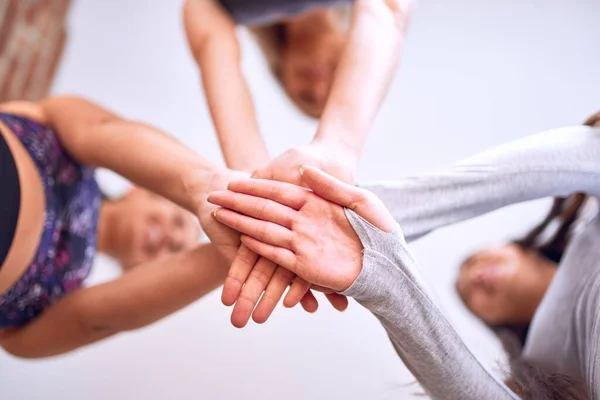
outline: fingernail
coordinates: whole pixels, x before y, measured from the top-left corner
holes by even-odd
[[[302,166],[299,167],[299,172],[302,177],[304,173],[304,167]]]
[[[212,214],[213,218],[218,219],[217,214],[217,213],[219,209],[217,209],[213,211]]]

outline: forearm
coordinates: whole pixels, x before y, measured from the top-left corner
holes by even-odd
[[[268,159],[267,151],[259,131],[251,95],[241,70],[240,47],[236,32],[236,24],[216,0],[187,0],[184,6],[183,20],[189,47],[201,73],[204,90],[211,115],[227,166],[233,169],[252,172]]]
[[[41,103],[49,124],[54,128],[69,154],[83,164],[107,168],[123,176],[136,184],[157,193],[196,214],[198,203],[197,194],[207,190],[210,182],[220,170],[213,164],[165,133],[146,124],[126,120],[94,104],[75,97],[54,97],[46,100]]]
[[[342,146],[351,154],[358,159],[371,126],[386,93],[399,61],[403,46],[407,20],[406,10],[401,10],[394,6],[397,0],[382,1],[378,0],[358,0],[355,5],[352,24],[348,40],[340,61],[329,97],[315,139],[316,141],[332,143],[337,146]]]
[[[229,168],[251,172],[260,167],[269,159],[268,153],[257,124],[254,106],[248,86],[241,70],[239,56],[229,57],[227,52],[239,52],[239,50],[229,50],[226,43],[215,39],[208,41],[197,59],[201,72],[205,95],[224,158]],[[239,46],[235,43],[229,46]]]
[[[218,254],[214,246],[208,244],[166,259],[154,261],[134,269],[114,281],[97,286],[78,290],[69,294],[52,306],[37,319],[19,330],[0,339],[0,345],[6,350],[18,356],[28,358],[48,357],[64,353],[95,342],[121,332],[141,328],[159,320],[190,304],[221,285],[227,273],[227,267]]]
[[[584,126],[574,126],[542,133],[508,143],[468,159],[445,171],[406,178],[393,182],[372,183],[361,186],[375,193],[384,203],[401,227],[407,240],[411,241],[435,229],[477,216],[511,204],[552,196],[566,196],[576,192],[584,192],[594,195],[600,194],[600,132],[596,129]]]
[[[353,297],[376,316],[385,328],[400,358],[432,399],[457,400],[471,400],[488,399],[493,400],[518,398],[511,391],[474,357],[435,303],[435,299],[425,283],[415,262],[407,248],[401,233],[385,233],[374,228],[351,211],[347,211],[347,216],[364,245],[363,270],[354,283],[343,294]]]

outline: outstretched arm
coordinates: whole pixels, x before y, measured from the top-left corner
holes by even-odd
[[[302,165],[311,165],[323,170],[347,182],[353,182],[363,146],[372,124],[387,91],[400,59],[407,29],[415,0],[357,0],[353,10],[352,23],[348,40],[340,60],[329,97],[316,134],[310,145],[291,149],[278,156],[267,166],[255,172],[253,176],[262,179],[270,179],[297,184],[301,184],[298,168]]]
[[[184,7],[184,24],[190,49],[201,73],[204,90],[211,115],[225,160],[229,168],[251,172],[266,162],[269,158],[267,150],[260,133],[250,92],[241,69],[240,47],[236,33],[236,24],[216,0],[187,0]]]
[[[469,158],[444,171],[404,178],[393,182],[371,183],[360,186],[378,195],[400,225],[408,241],[414,240],[435,229],[465,220],[511,204],[552,196],[565,196],[578,192],[600,195],[600,129],[587,126],[573,126],[544,132],[498,146],[490,150]]]
[[[400,59],[410,18],[415,0],[357,0],[355,3],[349,37],[338,67],[330,94],[314,141],[322,144],[329,148],[341,147],[357,163],[374,119],[385,96]]]
[[[100,106],[81,98],[69,96],[49,97],[39,103],[46,119],[46,123],[54,129],[68,153],[82,164],[106,168],[119,174],[136,184],[163,196],[193,213],[198,214],[198,200],[193,192],[202,193],[208,185],[222,170],[164,132],[143,123],[127,120]]]
[[[37,358],[53,356],[71,351],[114,335],[121,332],[133,330],[149,325],[185,307],[221,285],[227,272],[227,265],[215,250],[214,246],[207,244],[169,258],[151,262],[141,268],[134,268],[117,279],[108,283],[75,291],[65,296],[35,320],[21,328],[3,331],[0,335],[0,346],[13,355],[26,358]]]
[[[224,188],[230,180],[246,176],[245,174],[217,167],[168,135],[155,128],[142,123],[126,120],[111,112],[93,103],[77,97],[61,96],[48,98],[38,104],[23,102],[13,102],[0,105],[0,110],[28,116],[54,128],[62,144],[71,156],[83,164],[102,167],[115,171],[136,184],[164,197],[199,216],[204,229],[212,242],[229,261],[233,260],[239,244],[239,235],[217,223],[210,215],[213,208],[205,202],[208,191]]]

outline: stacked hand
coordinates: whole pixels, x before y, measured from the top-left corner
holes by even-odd
[[[215,246],[221,255],[228,263],[232,263],[241,254],[247,254],[256,262],[257,256],[242,245],[241,245],[239,232],[219,222],[212,216],[217,207],[207,202],[207,197],[210,192],[217,190],[224,190],[230,182],[241,179],[248,178],[248,173],[231,170],[222,170],[214,173],[207,177],[201,177],[198,181],[208,181],[208,185],[204,186],[201,190],[190,189],[195,193],[196,201],[199,205],[197,213],[201,224],[204,231]],[[313,311],[316,309],[314,296],[306,296],[301,299],[301,304],[307,311]],[[271,260],[263,259],[257,267],[267,264],[271,264]]]
[[[223,289],[222,301],[226,305],[235,305],[232,314],[232,323],[238,327],[244,327],[251,315],[256,322],[261,323],[266,321],[290,284],[292,285],[284,301],[284,306],[291,307],[300,302],[307,311],[314,312],[319,305],[310,290],[312,284],[298,277],[288,269],[279,267],[271,260],[261,257],[246,246],[242,244],[231,267]],[[325,170],[347,181],[352,181],[356,161],[340,152],[332,151],[318,144],[289,150],[272,161],[269,166],[254,173],[253,178],[279,181],[295,184],[290,186],[303,190],[293,185],[302,185],[302,178],[299,172],[300,165],[312,165]],[[336,309],[343,310],[347,307],[347,299],[328,288],[313,286],[317,290],[323,291]]]
[[[379,229],[390,232],[396,226],[394,220],[377,198],[368,192],[344,183],[313,167],[303,167],[302,181],[311,191],[288,183],[258,179],[248,179],[230,183],[227,191],[216,191],[209,195],[208,201],[221,207],[214,213],[217,220],[242,233],[241,240],[247,248],[279,265],[311,284],[337,291],[342,291],[348,288],[358,276],[362,268],[362,254],[363,246],[346,217],[343,207],[351,209]]]

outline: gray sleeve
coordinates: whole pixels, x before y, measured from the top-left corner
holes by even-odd
[[[576,350],[581,372],[586,383],[588,391],[591,397],[595,399],[600,396],[600,368],[597,367],[600,362],[600,345],[597,340],[600,334],[600,301],[600,274],[596,271],[587,281],[583,282],[581,290],[575,306],[574,315],[575,337]]]
[[[511,204],[551,196],[563,196],[578,192],[586,192],[596,196],[600,190],[600,129],[586,126],[573,126],[541,133],[505,144],[466,160],[443,172],[410,177],[391,183],[377,183],[360,185],[376,194],[383,202],[400,225],[406,238],[409,242],[435,229],[477,216]]]
[[[360,238],[364,247],[363,270],[355,282],[343,294],[354,298],[378,318],[386,330],[398,355],[432,399],[455,400],[490,400],[519,399],[512,392],[475,358],[435,304],[434,299],[422,278],[399,230],[392,233],[386,233],[373,226],[352,211],[346,209],[346,215]]]

